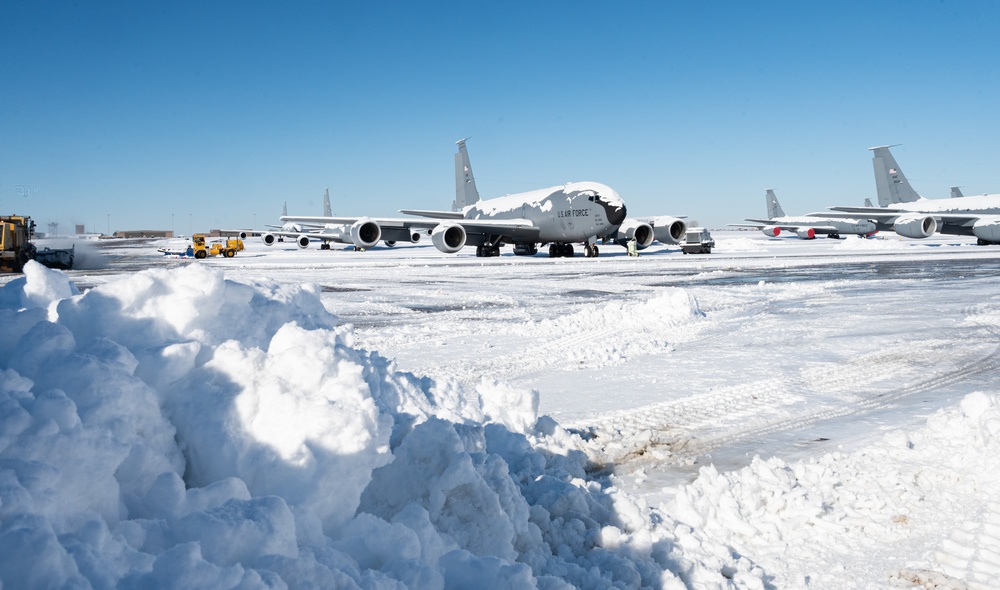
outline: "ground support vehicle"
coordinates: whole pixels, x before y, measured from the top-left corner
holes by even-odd
[[[708,229],[700,227],[692,227],[688,229],[684,240],[681,244],[681,248],[684,254],[710,253],[715,244]]]
[[[35,260],[47,267],[65,270],[71,269],[74,262],[75,248],[61,249],[44,248],[39,251],[31,241],[34,234],[35,223],[27,216],[12,215],[10,216],[0,216],[0,272],[22,272],[24,265],[30,260]]]
[[[220,242],[207,243],[205,234],[195,234],[192,236],[193,244],[194,257],[200,259],[210,256],[215,256],[222,255],[227,258],[231,258],[235,256],[237,252],[244,250],[244,245],[242,239],[238,237],[228,238],[224,244]]]

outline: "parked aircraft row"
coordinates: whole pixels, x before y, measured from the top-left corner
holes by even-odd
[[[874,208],[868,200],[865,207],[835,206],[824,212],[816,212],[798,217],[785,216],[772,189],[766,191],[768,219],[746,219],[753,224],[729,224],[738,227],[754,227],[773,237],[785,230],[810,240],[820,234],[838,238],[842,234],[865,236],[881,231],[893,231],[901,236],[919,239],[929,237],[935,233],[976,236],[980,245],[1000,244],[1000,194],[964,197],[959,187],[951,187],[951,199],[924,199],[912,187],[890,151],[891,145],[869,148],[873,153],[873,165],[879,206]]]
[[[746,219],[754,224],[728,224],[735,227],[750,227],[760,229],[765,235],[776,237],[783,231],[791,232],[803,239],[813,239],[818,235],[826,235],[831,238],[839,238],[841,234],[869,236],[877,232],[876,224],[870,221],[861,219],[836,219],[819,217],[823,214],[813,213],[806,216],[786,216],[775,195],[773,189],[767,189],[766,196],[768,219]]]
[[[516,255],[536,255],[539,247],[548,245],[549,257],[574,256],[574,244],[582,244],[586,257],[599,256],[599,242],[626,245],[633,240],[638,249],[647,248],[654,240],[674,244],[685,236],[686,223],[681,216],[660,216],[646,219],[628,218],[624,201],[613,188],[596,182],[580,182],[485,200],[480,200],[464,140],[460,140],[455,158],[456,198],[450,211],[408,209],[400,211],[409,217],[395,218],[378,218],[359,216],[296,216],[282,215],[283,226],[262,234],[264,244],[271,245],[285,237],[292,237],[302,249],[314,239],[329,247],[329,242],[352,244],[360,250],[372,247],[380,241],[391,247],[398,242],[418,242],[426,235],[441,252],[454,253],[468,245],[476,247],[477,256],[499,256],[501,246],[511,244]]]
[[[599,256],[599,244],[635,245],[639,250],[648,247],[654,240],[677,245],[688,228],[684,216],[629,217],[623,198],[609,186],[594,182],[580,182],[485,200],[480,199],[464,138],[455,155],[456,196],[450,211],[413,209],[400,210],[407,217],[389,218],[331,215],[328,189],[324,197],[323,216],[290,216],[283,210],[282,226],[273,226],[261,236],[267,246],[291,237],[301,249],[318,240],[326,250],[331,242],[351,244],[360,251],[382,243],[390,247],[399,242],[417,243],[426,236],[441,252],[454,253],[473,245],[479,257],[499,256],[501,247],[510,244],[515,255],[534,255],[547,244],[549,257],[574,256],[574,245],[581,244],[586,257]],[[1000,194],[965,197],[957,186],[951,188],[951,199],[926,200],[914,190],[890,152],[890,145],[871,148],[879,206],[834,206],[827,211],[787,217],[771,188],[766,191],[767,218],[748,218],[749,223],[729,225],[756,228],[771,237],[787,232],[808,240],[822,234],[835,239],[843,235],[869,236],[878,231],[892,231],[908,238],[925,238],[938,233],[976,236],[980,244],[1000,244]]]

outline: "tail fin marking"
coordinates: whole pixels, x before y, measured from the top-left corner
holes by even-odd
[[[904,202],[913,202],[921,199],[920,195],[913,189],[889,150],[890,146],[881,146],[868,149],[873,150],[873,165],[876,183],[877,194],[880,208]]]
[[[456,198],[452,205],[452,211],[462,211],[466,206],[474,204],[480,200],[465,143],[468,138],[457,141],[459,151],[455,155],[456,194]]]
[[[778,217],[785,217],[785,214],[777,199],[773,189],[767,189],[766,196],[768,219],[774,219]]]

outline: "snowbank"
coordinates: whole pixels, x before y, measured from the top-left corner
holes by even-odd
[[[723,587],[762,588],[760,569],[700,536],[694,554],[709,552],[711,559],[686,556],[670,526],[658,526],[653,511],[589,473],[581,444],[550,419],[537,417],[537,394],[486,381],[470,392],[451,381],[436,381],[397,371],[392,361],[354,346],[352,332],[322,307],[318,287],[237,283],[201,265],[142,272],[79,295],[63,274],[30,262],[23,276],[0,288],[0,313],[6,333],[0,349],[0,575],[3,588],[69,587],[120,588],[465,588],[475,584],[493,588]]]
[[[914,432],[891,431],[877,444],[852,454],[831,453],[814,460],[789,464],[776,458],[765,461],[755,458],[750,466],[735,472],[720,473],[712,467],[703,468],[695,482],[680,489],[672,505],[666,508],[675,518],[753,559],[782,587],[848,588],[861,586],[858,580],[878,580],[884,584],[877,587],[996,588],[1000,582],[1000,511],[995,492],[1000,484],[1000,404],[997,397],[975,392],[965,397],[957,407],[940,410],[928,419],[926,426]]]
[[[320,302],[318,286],[234,283],[203,265],[139,273],[80,294],[63,273],[32,264],[0,290],[0,313],[7,337],[0,341],[0,588],[150,588],[683,588],[996,587],[1000,574],[1000,505],[994,498],[1000,479],[1000,400],[979,392],[932,416],[918,431],[891,431],[880,442],[851,454],[833,453],[808,461],[756,460],[742,470],[724,474],[708,466],[666,506],[650,507],[615,485],[617,477],[592,472],[597,440],[583,440],[537,412],[539,394],[485,379],[472,388],[397,371],[393,361],[355,346],[352,334]],[[669,290],[643,304],[641,318],[667,326],[701,316],[700,308],[683,290]],[[535,328],[563,329],[588,318],[571,316]],[[593,312],[633,322],[614,305]]]

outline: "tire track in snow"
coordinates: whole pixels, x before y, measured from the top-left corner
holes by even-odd
[[[690,465],[697,459],[715,450],[782,432],[798,430],[816,423],[852,415],[862,415],[886,408],[905,398],[962,382],[974,376],[1000,369],[1000,345],[983,357],[963,366],[870,398],[813,412],[771,420],[761,416],[763,409],[771,410],[779,403],[794,403],[789,394],[772,387],[770,391],[757,382],[721,392],[717,390],[579,424],[575,428],[588,441],[598,464],[613,464],[619,467],[633,462],[654,461]],[[1000,330],[986,326],[984,337],[997,340]]]
[[[1000,503],[988,501],[979,519],[965,523],[942,542],[939,550],[935,552],[934,560],[942,571],[950,578],[964,581],[967,587],[974,590],[995,588],[996,581],[1000,578]]]
[[[498,326],[486,335],[464,335],[465,339],[482,338],[490,347],[457,345],[458,349],[477,352],[475,357],[461,356],[427,367],[416,367],[415,371],[456,376],[462,381],[473,383],[485,376],[508,380],[543,371],[568,370],[584,367],[589,369],[626,363],[632,357],[669,352],[676,342],[689,342],[711,326],[699,323],[696,301],[685,299],[681,305],[679,297],[688,298],[688,292],[680,291],[683,295],[664,296],[658,295],[639,301],[587,305],[574,314],[511,326]]]

